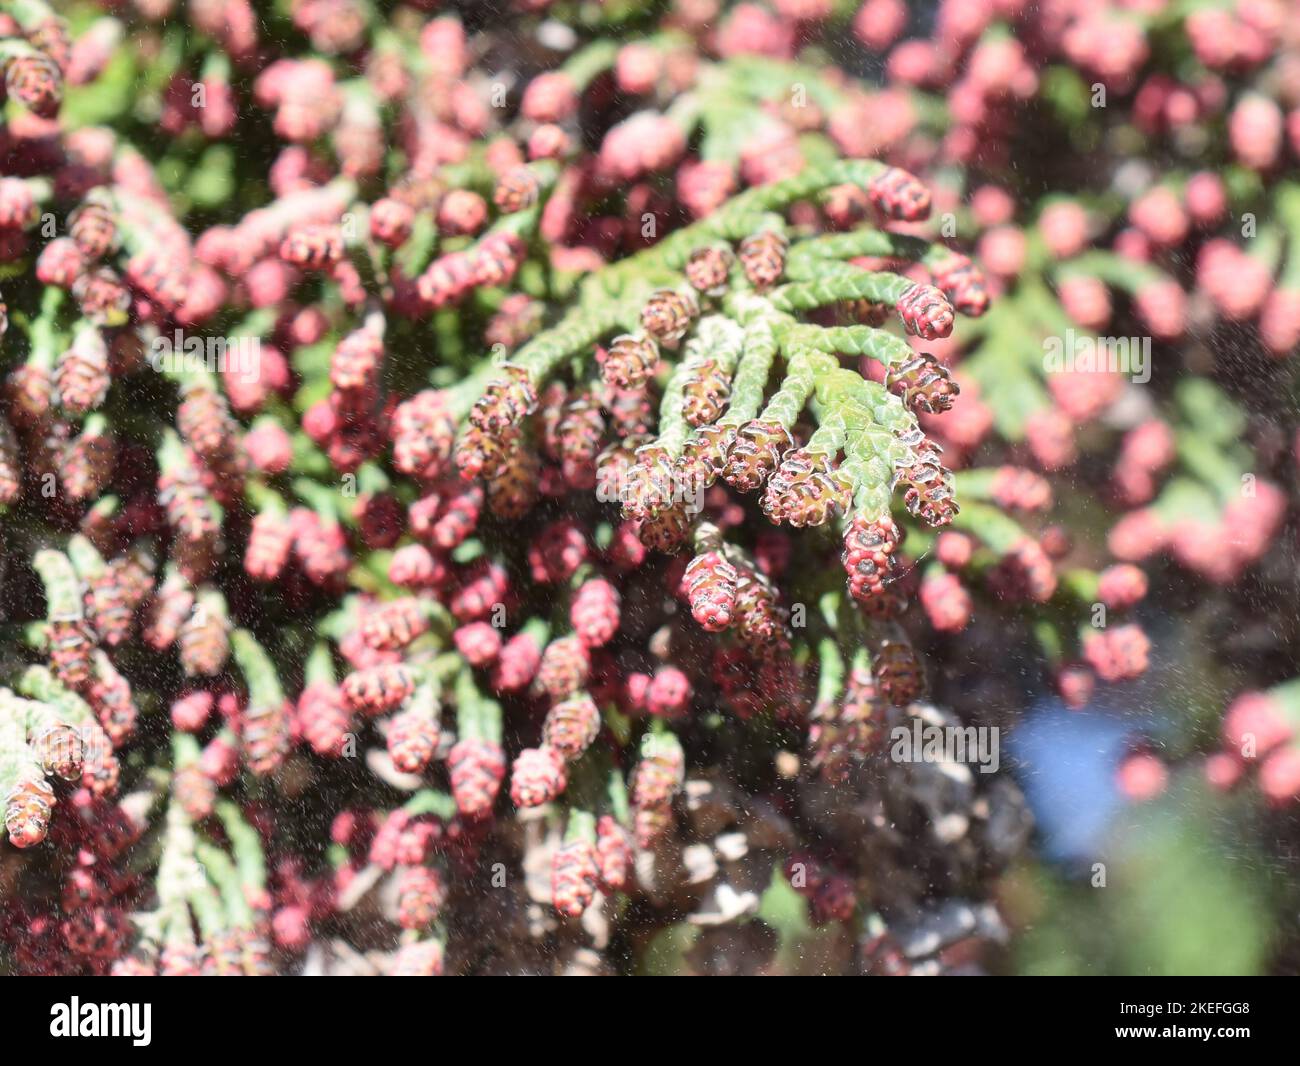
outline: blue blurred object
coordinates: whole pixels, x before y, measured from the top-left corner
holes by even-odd
[[[1104,709],[1069,710],[1056,698],[1039,701],[1007,740],[1015,772],[1037,819],[1045,857],[1056,862],[1092,861],[1113,817],[1126,805],[1115,784],[1115,770],[1135,731],[1132,717],[1122,718]]]

